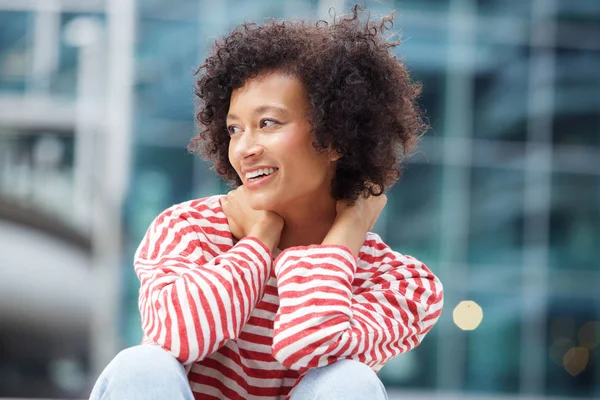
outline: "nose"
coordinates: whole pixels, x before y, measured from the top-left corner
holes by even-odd
[[[248,131],[242,133],[239,138],[232,143],[233,147],[233,155],[237,160],[241,160],[256,156],[257,156],[263,153],[264,149],[260,142],[257,134],[250,130],[246,130]]]

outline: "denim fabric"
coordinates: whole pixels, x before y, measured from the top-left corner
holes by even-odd
[[[387,400],[387,395],[383,385],[375,373],[367,366],[361,362],[350,360],[340,360],[327,366],[313,369],[307,372],[291,393],[291,400],[328,400],[332,399],[347,400]]]
[[[91,393],[90,400],[152,400],[156,399],[183,400],[194,400],[193,395],[189,385],[184,367],[169,353],[157,346],[137,346],[122,351],[112,360],[99,377]],[[328,366],[313,369],[307,372],[291,393],[291,400],[338,400],[387,400],[386,391],[375,373],[368,367],[360,362],[349,360],[341,360]]]
[[[90,400],[136,400],[140,399],[152,400],[167,399],[194,400],[193,395],[189,385],[186,372],[182,364],[172,355],[158,346],[141,345],[123,350],[108,364],[98,379],[90,396]]]

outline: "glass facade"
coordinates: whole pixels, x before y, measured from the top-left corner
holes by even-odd
[[[441,278],[445,289],[445,310],[438,324],[418,348],[391,361],[381,372],[381,378],[392,392],[430,395],[461,392],[477,396],[584,398],[600,398],[600,155],[600,2],[593,0],[500,0],[370,1],[361,1],[376,17],[398,10],[394,29],[400,30],[404,43],[395,50],[423,86],[422,104],[432,129],[425,135],[416,154],[407,162],[401,180],[389,191],[387,208],[374,229],[395,249],[424,261]],[[141,336],[137,306],[138,281],[130,264],[135,250],[153,217],[174,203],[227,191],[204,162],[187,153],[186,144],[197,132],[194,122],[194,73],[214,39],[246,19],[326,17],[330,5],[347,13],[351,5],[348,1],[287,0],[227,1],[187,0],[138,0],[135,4],[131,128],[131,172],[122,207],[122,252],[117,276],[119,348],[139,343]],[[77,207],[78,145],[76,140],[81,109],[84,32],[81,21],[94,22],[107,40],[112,25],[103,1],[52,1],[53,8],[40,1],[0,3],[0,200],[32,205],[88,233],[86,223],[68,212]],[[50,357],[46,363],[13,353],[0,364],[0,396],[81,396],[93,378],[88,353]],[[476,330],[462,331],[453,321],[453,309],[462,300],[473,300],[483,308],[483,320]],[[103,50],[100,64],[87,75],[91,93],[111,83],[106,70],[112,53]],[[23,382],[43,381],[46,392],[5,384],[17,377]],[[0,338],[6,346],[15,331],[0,323]],[[80,381],[63,377],[70,370]]]

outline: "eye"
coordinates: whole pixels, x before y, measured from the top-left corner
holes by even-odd
[[[233,125],[231,125],[227,127],[227,132],[228,130],[229,135],[234,135],[232,134],[238,133],[242,130],[241,129],[239,126]]]
[[[278,124],[278,122],[272,119],[262,119],[260,122],[260,126],[261,128],[266,127],[271,127],[277,124]]]

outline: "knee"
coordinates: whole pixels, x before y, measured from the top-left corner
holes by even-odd
[[[300,383],[300,385],[305,384],[312,387],[309,391],[316,394],[315,398],[330,398],[361,399],[365,398],[372,399],[387,399],[385,388],[373,370],[366,365],[360,362],[352,360],[340,360],[332,364],[309,371]]]
[[[193,399],[187,380],[187,375],[183,366],[174,356],[158,346],[136,346],[121,351],[108,365],[98,379],[92,390],[90,398],[94,400],[103,399],[111,399],[172,398]]]
[[[168,377],[176,378],[180,376],[185,376],[185,371],[183,367],[176,358],[165,350],[157,346],[148,346],[144,345],[129,348],[122,351],[116,355],[103,372],[104,378],[116,384],[121,381],[130,384],[141,379],[145,382],[152,382],[154,379],[163,380]]]

